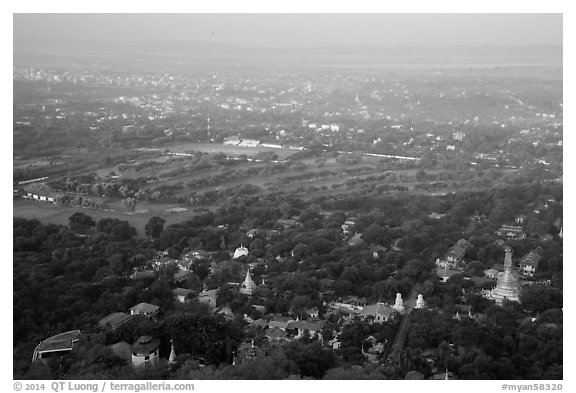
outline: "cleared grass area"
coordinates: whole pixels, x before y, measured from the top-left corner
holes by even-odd
[[[106,211],[72,206],[68,206],[24,200],[15,200],[13,203],[13,217],[20,217],[28,219],[36,219],[45,224],[54,223],[52,224],[68,225],[70,216],[77,212],[81,212],[92,217],[96,222],[103,218],[114,218],[128,222],[138,231],[138,237],[145,238],[145,232],[144,228],[150,218],[155,215],[159,215],[166,219],[166,226],[187,220],[196,215],[201,214],[194,212],[190,207],[185,211],[174,213],[168,213],[168,209],[176,207],[176,205],[156,205],[144,203],[137,205],[136,209],[139,210],[150,208],[147,213],[131,213],[119,211]]]
[[[166,149],[172,152],[184,152],[192,150],[195,151],[199,151],[207,153],[217,153],[221,152],[228,155],[243,155],[251,156],[256,155],[262,152],[267,152],[276,153],[280,159],[284,159],[289,156],[297,152],[298,151],[286,148],[279,148],[281,149],[260,146],[256,147],[244,147],[232,145],[225,145],[216,143],[212,144],[208,143],[189,143],[185,144],[181,144],[166,146],[161,149]]]

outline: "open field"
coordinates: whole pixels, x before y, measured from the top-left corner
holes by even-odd
[[[161,149],[173,152],[199,151],[207,153],[217,153],[221,152],[228,155],[243,155],[252,156],[264,152],[276,153],[280,159],[284,159],[289,156],[297,152],[298,151],[286,148],[279,148],[281,149],[260,146],[256,147],[245,147],[230,145],[226,145],[218,143],[188,143],[184,144],[181,144],[166,146]]]
[[[13,203],[13,217],[20,217],[30,219],[37,219],[45,224],[50,223],[64,225],[68,225],[70,216],[77,212],[81,212],[92,217],[96,221],[105,218],[115,218],[129,222],[131,226],[135,227],[138,233],[138,237],[145,238],[145,232],[144,228],[149,219],[155,214],[163,216],[166,220],[166,226],[189,219],[197,214],[190,208],[183,212],[169,214],[165,210],[176,206],[174,205],[154,205],[154,211],[151,207],[147,213],[130,213],[119,211],[107,211],[71,206],[67,206],[24,200],[15,200]],[[143,210],[149,208],[151,204],[142,203],[142,205],[137,206],[137,210]]]

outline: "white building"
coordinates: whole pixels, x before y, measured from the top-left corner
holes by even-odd
[[[160,307],[152,304],[144,303],[140,303],[130,309],[130,314],[133,315],[144,315],[148,317],[153,317],[157,315]]]
[[[234,253],[233,258],[234,259],[240,258],[242,256],[247,256],[249,253],[248,249],[244,247],[241,244],[241,247],[237,248]]]
[[[453,138],[454,140],[463,141],[465,137],[465,134],[463,132],[459,131],[453,133]]]

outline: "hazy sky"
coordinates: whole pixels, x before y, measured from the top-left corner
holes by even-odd
[[[275,46],[286,47],[295,46],[346,45],[495,45],[562,44],[562,14],[14,14],[13,23],[14,39],[31,38],[60,38],[119,42],[123,41],[172,40],[218,42],[249,46]]]

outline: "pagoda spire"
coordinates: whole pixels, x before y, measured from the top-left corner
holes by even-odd
[[[171,345],[171,351],[169,357],[169,364],[175,364],[176,362],[176,356],[174,347],[172,338],[170,341]]]
[[[252,278],[250,274],[250,268],[248,265],[247,274],[246,272],[245,282],[253,282]]]
[[[508,247],[508,248],[505,249],[505,257],[504,264],[505,270],[511,270],[512,268],[512,249]]]
[[[248,267],[245,279],[241,286],[240,291],[242,293],[248,295],[252,295],[256,289],[257,285],[256,284],[253,280],[250,274],[250,268],[248,265]]]

